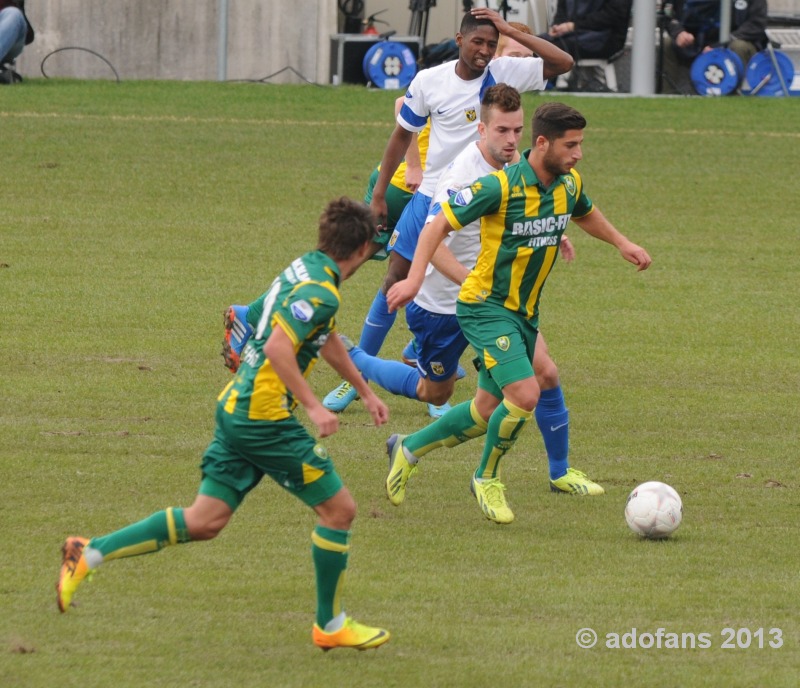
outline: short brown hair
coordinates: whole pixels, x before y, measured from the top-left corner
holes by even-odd
[[[511,27],[516,29],[527,35],[533,35],[533,31],[526,24],[519,22],[508,22]]]
[[[335,260],[347,260],[375,235],[375,220],[369,207],[364,203],[344,197],[330,201],[320,216],[317,249],[322,251]]]
[[[543,136],[551,142],[564,136],[565,132],[569,130],[581,130],[585,128],[587,123],[582,114],[572,107],[560,102],[548,102],[539,106],[534,113],[532,121],[532,139],[534,143],[539,136]]]
[[[499,83],[487,89],[484,94],[481,103],[481,110],[480,114],[482,122],[487,123],[489,116],[489,112],[491,108],[496,108],[502,112],[515,112],[521,108],[521,98],[517,89],[504,83]]]

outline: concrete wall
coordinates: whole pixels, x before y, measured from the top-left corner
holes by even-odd
[[[75,46],[90,49],[100,54],[112,64],[123,80],[144,79],[216,80],[218,71],[219,17],[220,0],[114,0],[104,3],[93,0],[26,0],[26,11],[36,32],[35,42],[27,47],[16,64],[22,76],[41,76],[40,65],[48,54],[60,48]],[[329,35],[336,32],[337,0],[228,0],[227,79],[259,79],[290,66],[312,82],[327,82],[330,54]],[[46,59],[44,66],[47,75],[80,78],[113,78],[113,72],[102,60],[86,52],[69,50],[57,53]],[[275,83],[300,83],[299,77],[287,72],[269,81]]]

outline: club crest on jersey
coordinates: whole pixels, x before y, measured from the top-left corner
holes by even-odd
[[[304,300],[300,300],[291,304],[290,308],[293,316],[297,320],[303,322],[309,322],[313,316],[314,310],[310,303]]]
[[[473,198],[473,194],[471,188],[466,188],[458,192],[453,199],[453,204],[460,206],[467,206]]]
[[[470,108],[465,110],[465,115],[468,122],[475,122],[477,119],[477,113],[475,108]]]
[[[440,362],[431,362],[431,369],[434,374],[439,376],[444,375],[445,371],[443,364]]]
[[[571,196],[574,196],[576,192],[576,185],[574,177],[570,175],[564,178],[564,184],[567,191]]]
[[[496,344],[498,349],[505,352],[509,349],[510,345],[510,339],[506,336],[502,336],[496,339]]]

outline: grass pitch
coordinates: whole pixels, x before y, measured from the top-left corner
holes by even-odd
[[[315,598],[309,547],[313,515],[267,481],[250,496],[219,540],[105,565],[75,596],[79,605],[63,617],[56,609],[53,589],[63,537],[102,534],[170,505],[189,505],[199,482],[197,464],[212,432],[214,397],[229,378],[218,355],[223,307],[257,296],[286,262],[313,246],[318,215],[330,197],[361,194],[390,134],[393,93],[361,89],[194,83],[88,83],[34,79],[1,93],[4,175],[0,221],[0,514],[5,544],[0,570],[0,685],[21,687],[234,686],[795,686],[800,663],[798,613],[798,431],[800,424],[800,339],[797,214],[800,101],[774,98],[620,99],[558,96],[582,109],[589,121],[581,170],[590,196],[621,230],[650,251],[655,264],[639,275],[608,246],[569,230],[579,254],[574,264],[558,264],[542,296],[542,328],[559,367],[571,417],[571,462],[607,487],[605,497],[580,499],[549,494],[542,442],[533,424],[505,461],[504,477],[517,520],[502,528],[484,520],[467,486],[480,446],[471,444],[427,456],[401,508],[392,508],[383,494],[387,434],[412,431],[428,421],[422,404],[389,397],[391,422],[377,430],[358,404],[341,416],[341,432],[326,442],[359,506],[345,600],[354,617],[390,628],[393,641],[376,652],[320,652],[309,643]],[[627,530],[622,513],[629,489],[648,479],[667,481],[683,495],[685,523],[667,543],[640,541]],[[373,262],[344,285],[340,327],[355,338],[385,268]],[[383,352],[396,357],[407,338],[401,316]],[[311,378],[321,396],[337,382],[323,363]],[[666,634],[677,634],[683,645],[706,633],[711,647],[668,647]],[[614,639],[646,645],[662,628],[662,647],[613,648]],[[597,632],[598,645],[583,650],[575,640],[581,628]],[[475,372],[457,385],[457,401],[471,397]],[[544,96],[525,95],[526,120]]]

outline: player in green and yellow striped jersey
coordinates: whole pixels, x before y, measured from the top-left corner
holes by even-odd
[[[405,485],[420,458],[437,447],[456,445],[479,436],[486,436],[480,463],[472,478],[472,489],[486,517],[498,523],[509,523],[515,518],[506,501],[499,470],[500,461],[515,442],[538,402],[540,391],[531,365],[537,336],[539,303],[544,283],[558,256],[559,242],[571,218],[586,233],[616,246],[622,257],[644,271],[652,263],[647,251],[622,235],[593,204],[584,191],[582,179],[574,168],[582,156],[583,131],[587,122],[577,110],[561,103],[552,102],[541,105],[535,112],[532,125],[533,145],[518,164],[482,178],[453,196],[421,234],[408,278],[392,287],[387,300],[392,309],[404,306],[415,296],[424,277],[426,266],[445,235],[481,217],[481,248],[475,268],[467,276],[459,294],[457,314],[462,330],[478,355],[480,367],[477,393],[473,400],[458,405],[434,423],[407,437],[392,436],[389,441],[390,467],[386,488],[394,502],[402,501]]]
[[[317,615],[312,631],[313,642],[323,649],[350,647],[362,650],[379,646],[389,639],[388,631],[361,625],[345,614],[340,601],[350,545],[350,528],[356,512],[355,502],[338,475],[326,449],[295,418],[292,411],[301,403],[322,439],[338,430],[338,417],[321,405],[306,380],[320,355],[358,390],[376,426],[388,420],[388,408],[370,389],[352,363],[335,329],[340,300],[339,283],[352,275],[370,252],[375,221],[367,205],[344,198],[330,202],[320,218],[318,248],[294,260],[272,283],[263,300],[253,336],[247,342],[238,371],[218,397],[215,434],[203,457],[201,484],[195,501],[189,508],[169,508],[112,533],[90,539],[72,536],[66,539],[57,587],[57,603],[62,612],[68,611],[78,585],[103,562],[157,551],[168,545],[212,539],[220,533],[249,492],[266,476],[313,509],[320,519],[311,536],[317,588]]]

